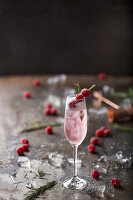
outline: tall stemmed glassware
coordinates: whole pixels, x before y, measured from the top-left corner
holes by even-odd
[[[75,95],[71,95],[67,97],[65,112],[65,116],[64,131],[67,139],[72,146],[73,147],[74,165],[74,172],[73,177],[69,180],[67,180],[63,183],[64,187],[72,189],[83,189],[87,184],[86,180],[79,178],[77,172],[77,150],[79,145],[81,144],[85,137],[87,132],[87,117],[86,102],[84,97],[84,99],[75,101]]]

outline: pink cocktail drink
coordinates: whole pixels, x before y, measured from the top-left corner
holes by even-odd
[[[65,118],[64,131],[67,138],[70,143],[70,144],[75,145],[80,145],[84,139],[86,135],[87,131],[87,112],[85,107],[84,104],[83,106],[84,102],[80,102],[82,103],[79,103],[78,107],[70,108],[66,108],[65,114]]]

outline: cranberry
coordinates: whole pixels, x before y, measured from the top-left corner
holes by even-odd
[[[23,155],[24,151],[22,147],[20,147],[15,151],[19,154],[17,155],[21,155],[19,156]]]
[[[86,89],[82,89],[81,94],[85,97],[89,97],[91,94],[90,90],[85,88]]]
[[[76,103],[78,103],[74,100],[72,100],[69,104],[70,109],[71,108],[76,107]]]
[[[52,106],[50,103],[47,103],[45,107],[49,109],[53,107]]]
[[[49,109],[44,109],[44,111],[43,111],[45,115],[50,115],[51,114],[51,110]]]
[[[27,144],[23,144],[23,146],[22,147],[24,151],[28,151],[29,145]]]
[[[88,147],[88,150],[92,153],[96,152],[95,151],[95,145],[94,144],[90,144]]]
[[[92,170],[92,174],[91,172],[93,178],[94,178],[98,179],[100,175],[100,173],[96,170]]]
[[[96,145],[99,143],[99,138],[95,137],[93,137],[90,139],[90,143]]]
[[[100,136],[99,137],[103,136],[103,131],[100,129],[99,128],[96,132],[96,136]]]
[[[37,79],[36,78],[33,82],[34,87],[35,86],[39,86],[40,85],[40,81]]]
[[[53,130],[51,126],[47,126],[45,129],[45,131],[46,133],[50,134],[54,131]]]
[[[106,129],[103,125],[101,128],[100,126],[100,130],[104,131]]]
[[[116,187],[118,187],[120,184],[120,180],[117,178],[113,178],[111,181],[112,185]]]
[[[85,97],[81,94],[77,94],[76,96],[76,100],[79,100],[84,98]]]
[[[22,144],[29,144],[29,143],[28,139],[22,139]]]
[[[106,78],[106,74],[103,72],[99,73],[98,76],[99,80],[105,80]]]
[[[56,108],[54,108],[50,110],[51,114],[53,115],[57,115],[58,113]]]
[[[23,93],[23,97],[28,98],[32,97],[31,96],[29,91],[26,91]]]
[[[110,136],[111,132],[111,130],[109,129],[105,129],[103,132],[104,136]]]

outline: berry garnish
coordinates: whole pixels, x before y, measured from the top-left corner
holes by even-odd
[[[33,82],[34,87],[35,86],[39,86],[40,85],[40,81],[37,79],[36,78]]]
[[[100,130],[104,131],[106,129],[103,125],[101,128],[100,126]]]
[[[104,136],[110,136],[111,132],[111,130],[109,129],[105,129],[103,132]]]
[[[98,179],[100,175],[100,173],[96,170],[92,170],[92,174],[91,172],[93,178],[94,178]]]
[[[23,146],[22,147],[24,151],[28,151],[29,145],[27,144],[23,144]]]
[[[76,96],[76,100],[80,100],[84,98],[85,97],[81,94],[77,94]]]
[[[51,113],[51,109],[44,109],[44,111],[43,111],[45,115],[50,115]]]
[[[100,129],[99,128],[96,132],[96,136],[101,137],[103,136],[103,131]]]
[[[83,96],[84,97],[89,97],[91,93],[90,90],[85,88],[86,89],[82,89],[81,93]]]
[[[24,151],[22,147],[20,147],[15,151],[19,154],[17,155],[21,155],[19,156],[23,155]]]
[[[45,129],[45,131],[46,133],[50,134],[54,131],[53,130],[51,126],[47,126]]]
[[[93,138],[90,138],[90,143],[96,145],[99,143],[99,138],[95,137],[91,137]]]
[[[98,76],[99,80],[105,80],[106,78],[106,74],[103,72],[99,73]]]
[[[70,109],[71,108],[76,107],[76,103],[78,103],[74,100],[72,100],[69,104]]]
[[[52,108],[51,111],[50,109],[51,115],[57,115],[58,113],[56,108]]]
[[[117,178],[113,178],[111,181],[112,185],[116,187],[118,187],[120,184],[120,180]]]
[[[53,107],[52,106],[50,103],[47,103],[45,107],[49,109]]]
[[[29,143],[28,139],[22,139],[22,144],[29,144]]]
[[[90,144],[88,147],[88,150],[92,153],[96,152],[95,151],[95,145],[94,144]]]
[[[23,97],[28,98],[32,97],[31,96],[29,91],[26,91],[23,93]]]

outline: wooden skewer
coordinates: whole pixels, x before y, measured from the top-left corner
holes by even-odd
[[[116,104],[104,97],[103,97],[101,93],[97,91],[93,92],[93,95],[94,97],[99,99],[99,100],[104,102],[112,107],[116,109],[117,109],[121,108]]]

